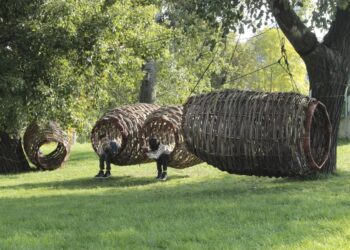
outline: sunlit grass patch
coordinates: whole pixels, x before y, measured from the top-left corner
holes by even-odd
[[[338,170],[336,175],[318,180],[307,180],[264,178],[246,176],[230,175],[205,164],[182,170],[169,169],[170,179],[166,182],[155,181],[156,168],[154,163],[124,167],[112,166],[112,178],[105,180],[97,180],[92,177],[98,172],[98,158],[93,152],[90,144],[78,144],[73,146],[69,161],[60,169],[54,171],[36,172],[17,175],[0,176],[0,249],[193,249],[347,249],[350,244],[350,171],[350,144],[344,143],[338,147]]]

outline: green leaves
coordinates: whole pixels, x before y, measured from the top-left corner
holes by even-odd
[[[252,29],[254,32],[262,27],[262,26],[272,22],[271,8],[270,4],[274,1],[268,0],[263,0],[259,1],[253,0],[237,0],[233,1],[229,0],[214,1],[210,0],[189,0],[166,0],[166,8],[181,20],[182,24],[188,25],[188,20],[187,16],[194,14],[199,18],[206,21],[211,27],[227,29],[231,30],[231,31],[243,33],[246,28]],[[345,9],[349,4],[349,0],[324,0],[320,1],[302,0],[281,0],[284,1],[288,1],[297,13],[305,20],[309,21],[312,27],[321,28],[327,28],[334,19],[334,14],[337,8]]]
[[[0,122],[0,130],[17,133],[24,127],[33,120],[54,120],[60,122],[64,126],[74,126],[78,128],[88,127],[87,123],[94,121],[101,111],[125,103],[137,101],[139,85],[143,75],[141,68],[145,58],[161,58],[168,45],[166,40],[158,42],[158,38],[172,34],[169,29],[158,24],[153,20],[158,8],[144,0],[140,5],[130,0],[120,1],[88,1],[62,0],[54,1],[48,0],[36,1],[14,0],[2,3],[0,7],[0,92],[1,102],[0,111],[2,115]]]

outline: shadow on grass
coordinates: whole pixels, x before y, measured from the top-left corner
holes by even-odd
[[[315,182],[326,181],[324,182],[350,178],[350,171],[338,170],[335,173],[327,174],[322,173],[315,175],[303,177],[297,177],[279,178],[275,178],[274,177],[273,182],[278,183],[296,183],[311,182],[309,183]]]
[[[34,172],[38,172],[42,171],[40,170],[34,166],[29,166],[31,167],[27,170],[22,172],[16,172],[0,173],[1,178],[3,176],[4,176],[9,179],[15,179],[19,176],[21,175],[30,173]]]
[[[0,187],[0,189],[35,189],[39,188],[56,189],[84,189],[107,188],[129,187],[136,186],[142,186],[160,182],[153,177],[143,177],[121,176],[113,176],[107,179],[101,178],[93,178],[93,177],[59,181],[39,183],[28,183],[16,185],[6,186]],[[190,177],[186,175],[176,175],[171,177],[169,181],[176,179],[180,179]]]
[[[350,139],[338,139],[338,141],[337,145],[340,146],[346,145],[350,144]]]
[[[34,197],[1,198],[0,214],[7,214],[0,219],[6,230],[5,247],[22,246],[15,240],[30,233],[30,241],[26,242],[28,248],[40,246],[42,237],[49,237],[50,241],[46,247],[50,249],[83,249],[88,243],[89,249],[113,248],[116,244],[121,248],[140,248],[144,249],[173,248],[188,244],[187,249],[229,249],[233,246],[242,249],[301,248],[304,241],[317,242],[328,239],[324,232],[336,232],[338,237],[347,237],[345,231],[350,220],[348,211],[350,207],[349,190],[350,180],[349,175],[342,172],[338,175],[324,180],[305,182],[296,182],[285,179],[272,180],[264,178],[237,179],[230,176],[174,186],[170,185],[158,186],[148,189],[123,189],[122,193],[111,190],[97,190],[93,193],[76,194],[72,193],[52,196]],[[29,188],[54,188],[73,189],[107,187],[122,187],[147,185],[157,182],[152,178],[114,177],[108,180],[80,179],[58,182],[18,185],[14,187]],[[106,232],[111,232],[109,240],[103,241]],[[175,176],[171,179],[186,178],[186,176]],[[55,237],[50,236],[53,231]],[[103,240],[96,241],[96,237]]]

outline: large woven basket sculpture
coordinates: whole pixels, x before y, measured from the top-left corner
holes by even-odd
[[[99,120],[96,123],[92,130],[91,139],[93,148],[99,156],[101,153],[101,147],[100,136],[104,134],[110,139],[116,139],[121,146],[116,156],[111,161],[112,163],[120,166],[144,163],[150,161],[141,149],[141,143],[139,139],[140,130],[147,116],[160,107],[156,105],[140,103],[140,104],[127,105],[113,110],[107,113]]]
[[[181,127],[182,118],[183,112],[183,106],[165,106],[151,113],[147,118],[143,126],[141,131],[141,135],[142,139],[140,141],[144,144],[141,146],[146,146],[149,138],[154,137],[158,138],[162,144],[168,145],[173,144],[175,145],[174,149],[170,155],[169,166],[175,168],[181,169],[193,166],[201,162],[201,160],[187,150],[185,146],[182,132]]]
[[[27,129],[24,135],[23,144],[24,142],[24,148],[28,158],[38,169],[47,170],[53,170],[61,167],[64,162],[68,159],[70,150],[70,145],[68,135],[59,128],[58,124],[51,122],[45,126],[39,127],[36,123],[32,123]],[[50,153],[46,155],[40,152],[40,147],[45,144],[52,143],[57,143],[56,149]]]
[[[294,93],[269,93],[233,90],[227,90],[191,97],[184,106],[184,117],[182,125],[184,131],[185,143],[189,150],[201,159],[223,171],[236,174],[277,177],[296,176],[303,176],[322,168],[329,156],[331,137],[331,126],[328,114],[324,105],[317,100]]]

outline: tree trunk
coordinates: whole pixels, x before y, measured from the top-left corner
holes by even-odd
[[[310,81],[310,89],[312,96],[324,103],[327,108],[332,126],[332,140],[329,159],[325,165],[322,171],[326,173],[330,173],[336,171],[336,158],[337,140],[342,109],[344,101],[344,96],[350,73],[350,5],[341,5],[337,6],[335,17],[331,25],[329,30],[322,43],[319,43],[314,33],[308,28],[305,25],[296,14],[288,1],[270,0],[272,13],[283,32],[304,61],[306,65],[308,74]],[[312,139],[314,143],[321,142],[320,135],[313,138],[311,133]]]
[[[140,94],[139,102],[143,103],[154,103],[156,99],[156,87],[155,89],[156,81],[156,64],[154,60],[148,60],[143,67],[143,70],[146,71],[144,78],[141,83]]]
[[[13,139],[6,133],[0,131],[0,174],[27,172],[31,170],[31,169],[25,156],[23,150],[21,143],[21,139]]]
[[[345,93],[348,76],[345,65],[343,65],[343,56],[320,43],[315,49],[315,50],[308,55],[302,57],[306,65],[310,82],[310,89],[312,96],[326,105],[330,118],[332,126],[332,139],[329,159],[322,171],[326,173],[330,173],[336,171],[336,151],[338,134],[342,108],[344,101],[344,93]],[[318,137],[313,139],[317,141]]]

